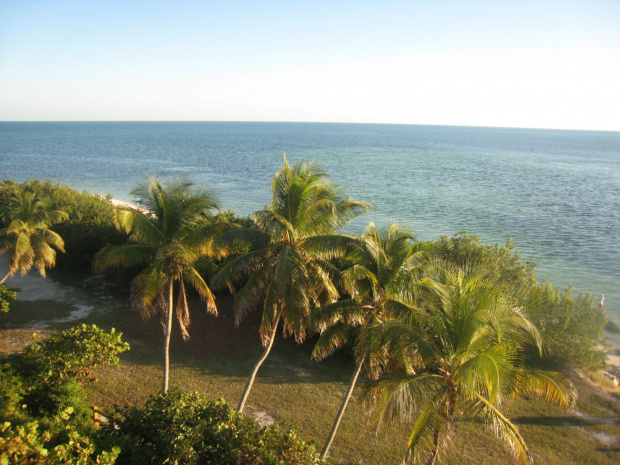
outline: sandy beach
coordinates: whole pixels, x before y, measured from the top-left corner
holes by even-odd
[[[114,206],[119,207],[117,206],[127,207],[139,210],[141,209],[136,204],[120,200],[114,198],[110,198],[109,200]]]

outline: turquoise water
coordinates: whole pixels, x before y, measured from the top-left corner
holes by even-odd
[[[359,233],[370,219],[379,224],[392,220],[408,223],[420,239],[432,239],[466,230],[488,243],[503,242],[512,236],[523,257],[540,261],[537,275],[565,288],[571,282],[577,290],[606,295],[606,308],[615,320],[620,322],[620,132],[604,132],[422,126],[293,123],[0,123],[0,177],[23,181],[32,177],[53,179],[96,193],[101,189],[121,200],[130,200],[129,191],[145,174],[162,176],[183,175],[215,189],[222,206],[246,216],[270,202],[269,184],[286,150],[289,160],[314,159],[354,198],[371,202],[375,209],[370,216],[354,222],[348,230]]]

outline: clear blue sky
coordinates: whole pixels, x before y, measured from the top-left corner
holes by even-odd
[[[430,124],[620,130],[620,0],[546,1],[363,1],[270,1],[4,0],[0,2],[0,120],[131,120],[310,121]]]

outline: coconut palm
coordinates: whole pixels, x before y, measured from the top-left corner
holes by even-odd
[[[304,341],[308,320],[312,309],[338,299],[338,292],[331,278],[337,275],[337,269],[328,261],[343,251],[353,239],[334,233],[352,218],[369,210],[369,204],[342,197],[342,191],[311,163],[301,163],[292,168],[284,157],[284,165],[275,175],[271,188],[273,197],[269,207],[256,213],[254,219],[256,227],[237,230],[224,235],[222,239],[230,244],[244,243],[250,245],[250,251],[232,259],[219,270],[212,283],[215,288],[229,287],[233,291],[238,287],[234,300],[236,322],[241,321],[249,311],[262,307],[262,321],[259,329],[264,351],[252,370],[237,409],[243,410],[257,373],[272,347],[281,320],[284,336],[293,335],[297,341]]]
[[[518,429],[502,412],[502,406],[526,393],[563,405],[573,404],[574,398],[572,388],[556,373],[528,370],[524,358],[524,349],[532,343],[542,352],[543,348],[539,333],[520,308],[514,293],[491,279],[484,267],[468,269],[450,269],[443,272],[440,281],[448,287],[447,298],[436,302],[423,312],[412,313],[405,319],[392,320],[382,325],[380,337],[398,369],[371,384],[367,392],[372,408],[373,423],[379,432],[385,431],[392,422],[415,417],[407,447],[406,460],[421,463],[426,454],[426,464],[437,463],[444,440],[450,436],[452,423],[458,415],[479,417],[492,433],[505,440],[520,463],[532,463],[529,451]]]
[[[0,230],[0,254],[9,252],[7,273],[0,279],[0,284],[4,283],[7,278],[19,272],[23,277],[34,266],[42,276],[46,277],[46,268],[54,267],[56,260],[56,249],[64,253],[64,242],[60,235],[49,229],[52,225],[69,218],[65,212],[50,208],[46,200],[42,199],[30,192],[24,191],[12,193],[7,207],[2,213],[2,219],[8,226]]]
[[[403,226],[392,224],[379,231],[371,222],[359,240],[346,255],[346,262],[350,265],[342,273],[343,285],[350,297],[327,305],[313,314],[313,319],[321,334],[313,351],[313,358],[320,360],[330,355],[345,344],[352,343],[356,367],[329,436],[321,452],[321,460],[326,457],[359,377],[364,368],[369,378],[377,378],[383,365],[388,362],[388,354],[375,334],[384,322],[416,311],[417,304],[424,296],[441,294],[441,287],[425,276],[424,269],[433,266],[429,256],[424,252],[417,250],[411,233]]]
[[[219,207],[209,191],[198,187],[185,180],[175,179],[162,182],[153,177],[131,192],[142,207],[140,211],[126,207],[120,207],[115,210],[115,221],[117,228],[129,234],[129,244],[105,247],[97,254],[94,265],[95,271],[100,272],[112,269],[146,266],[132,281],[132,301],[146,319],[156,314],[161,314],[164,325],[164,358],[163,393],[167,393],[169,376],[169,350],[173,319],[176,282],[176,316],[184,339],[190,338],[186,328],[191,324],[186,292],[186,283],[193,287],[204,302],[209,313],[216,315],[217,311],[214,296],[201,275],[201,271],[213,270],[215,266],[210,259],[218,256],[212,241],[222,227],[212,223],[212,211]]]

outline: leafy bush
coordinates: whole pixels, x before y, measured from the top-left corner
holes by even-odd
[[[604,341],[604,328],[608,318],[601,309],[595,307],[595,297],[591,295],[582,293],[575,298],[570,287],[563,292],[554,288],[549,282],[545,282],[531,290],[531,297],[534,304],[528,306],[528,313],[531,319],[537,326],[543,335],[546,344],[549,350],[549,360],[556,366],[570,366],[588,369],[599,369],[604,367],[606,356],[601,347]]]
[[[116,447],[109,451],[104,452],[97,456],[93,456],[95,448],[88,437],[82,436],[69,425],[65,427],[63,434],[55,435],[47,431],[40,431],[39,421],[33,421],[22,425],[14,425],[10,422],[4,422],[0,427],[0,465],[17,464],[64,465],[88,465],[92,464],[113,465],[120,450]],[[67,409],[58,420],[69,420],[71,409]]]
[[[119,361],[117,354],[129,349],[129,345],[121,340],[121,333],[116,333],[114,328],[108,333],[94,325],[81,324],[41,341],[37,341],[24,348],[22,352],[11,355],[0,361],[3,377],[14,376],[19,377],[19,383],[24,386],[23,402],[27,405],[29,412],[44,416],[54,416],[69,406],[75,407],[78,418],[83,418],[89,414],[80,385],[88,381],[96,381],[92,369],[100,365],[118,365]],[[16,395],[7,390],[3,395],[16,399]]]
[[[96,380],[91,369],[101,365],[118,365],[119,361],[117,354],[129,350],[129,344],[121,341],[122,333],[116,333],[114,328],[108,333],[95,325],[82,324],[68,329],[59,334],[53,335],[42,341],[28,345],[18,356],[24,365],[36,370],[46,384],[57,384],[72,380],[80,382]]]
[[[0,208],[7,203],[10,193],[16,191],[26,191],[35,193],[42,197],[48,198],[50,207],[66,212],[69,216],[68,220],[54,226],[54,230],[64,239],[66,253],[57,256],[57,266],[62,269],[77,271],[90,271],[93,257],[103,247],[108,244],[120,244],[125,243],[127,237],[114,227],[113,216],[114,207],[110,202],[86,191],[81,193],[67,185],[58,183],[54,184],[50,180],[42,181],[38,179],[32,179],[22,183],[17,183],[12,180],[5,180],[0,183]]]
[[[5,313],[9,311],[9,300],[13,300],[17,298],[17,293],[8,289],[4,284],[0,284],[0,312],[5,312]]]
[[[478,263],[492,264],[497,277],[499,281],[523,286],[532,286],[538,284],[534,271],[537,263],[531,260],[523,260],[510,239],[505,245],[489,245],[481,243],[478,235],[470,235],[466,232],[462,232],[451,237],[443,236],[438,241],[425,243],[425,247],[446,261],[461,267]]]
[[[23,398],[24,390],[22,384],[21,379],[12,372],[9,367],[4,367],[0,366],[0,422],[15,415],[20,410],[21,402]]]
[[[109,423],[101,428],[102,446],[117,444],[122,448],[117,463],[134,465],[159,464],[292,464],[316,464],[315,447],[303,441],[295,431],[282,432],[277,426],[259,428],[251,418],[239,413],[223,400],[212,401],[196,393],[183,393],[173,388],[167,394],[149,398],[143,408],[135,407],[117,408],[116,413],[109,418]]]
[[[216,214],[213,219],[213,223],[232,223],[237,224],[245,228],[255,228],[256,226],[254,222],[251,217],[241,217],[237,216],[233,210],[224,210],[226,211],[221,211]]]

